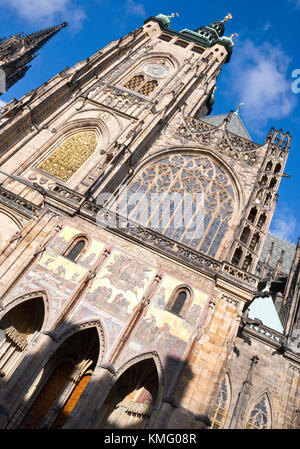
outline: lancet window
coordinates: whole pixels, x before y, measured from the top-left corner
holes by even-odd
[[[151,79],[141,74],[134,76],[127,81],[124,86],[125,87],[129,89],[137,92],[143,95],[148,96],[156,89],[158,85],[158,81],[154,79]]]
[[[73,262],[76,262],[83,253],[88,243],[88,242],[87,238],[83,237],[77,237],[71,244],[67,249],[63,255],[65,257]]]
[[[167,307],[169,311],[180,317],[184,318],[189,307],[191,302],[191,294],[190,290],[186,287],[181,287],[176,289],[171,298]]]
[[[216,429],[222,428],[224,426],[229,407],[230,403],[231,390],[228,375],[226,375],[222,383],[220,391],[217,398],[216,404],[213,410],[211,418],[210,417],[212,424],[211,428]]]
[[[265,394],[255,405],[249,414],[247,419],[246,428],[249,429],[264,429],[271,428],[270,405]]]

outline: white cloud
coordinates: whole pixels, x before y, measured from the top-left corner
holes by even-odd
[[[264,27],[264,31],[268,31],[271,27],[272,26],[270,22],[267,22]]]
[[[240,43],[236,46],[234,55],[230,64],[232,73],[231,88],[238,102],[244,102],[244,116],[248,123],[258,128],[258,130],[267,124],[270,119],[280,119],[290,114],[296,104],[296,97],[292,92],[292,81],[287,72],[287,68],[291,60],[282,50],[279,45],[273,45],[267,42],[264,43],[259,46],[255,46],[253,42],[248,40]]]
[[[294,241],[297,237],[297,221],[292,211],[288,207],[284,207],[279,210],[276,210],[275,214],[270,227],[270,232],[275,235],[285,240],[290,241]]]
[[[125,9],[127,13],[127,14],[131,14],[136,15],[141,17],[145,17],[146,15],[145,9],[143,5],[144,4],[138,4],[133,0],[127,0],[125,5]]]
[[[4,101],[0,99],[0,108],[5,106],[7,103]]]
[[[16,13],[26,20],[32,22],[54,22],[58,20],[67,21],[70,23],[70,27],[77,32],[81,27],[82,22],[86,16],[82,7],[75,5],[73,0],[0,0],[0,6],[8,6],[14,9]]]

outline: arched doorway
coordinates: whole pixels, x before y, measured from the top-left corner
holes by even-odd
[[[7,312],[0,321],[0,373],[1,377],[7,379],[13,372],[22,359],[22,353],[27,347],[36,331],[40,331],[42,327],[44,319],[44,300],[40,297],[25,300]]]
[[[32,394],[29,398],[30,407],[24,407],[25,411],[22,414],[22,418],[19,422],[18,428],[34,429],[39,428],[62,428],[66,422],[87,385],[98,360],[100,345],[98,333],[95,327],[90,327],[70,336],[58,349],[45,366],[42,375],[38,377],[37,385],[31,387]]]
[[[124,428],[128,429],[135,428],[146,428],[158,398],[159,380],[156,366],[153,358],[148,358],[133,365],[123,372],[108,395],[101,410],[101,415],[97,427],[107,429],[115,429]]]

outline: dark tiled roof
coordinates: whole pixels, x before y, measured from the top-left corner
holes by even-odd
[[[232,133],[246,139],[251,140],[252,140],[247,130],[240,117],[237,113],[233,113],[230,121],[227,127],[228,132]],[[220,126],[224,120],[226,118],[227,114],[220,114],[222,115],[218,115],[202,117],[201,116],[200,120],[209,124],[211,124],[215,126]]]
[[[296,245],[291,242],[282,239],[268,232],[261,254],[260,259],[261,262],[264,262],[271,246],[272,242],[274,242],[273,250],[272,255],[269,261],[269,265],[273,268],[275,268],[280,257],[282,250],[285,251],[283,259],[282,272],[288,274],[294,259],[296,249]]]

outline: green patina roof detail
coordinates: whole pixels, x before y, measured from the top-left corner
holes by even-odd
[[[167,27],[168,28],[169,28],[171,16],[168,16],[163,14],[159,14],[155,17],[158,18],[163,24],[163,25]]]
[[[238,114],[237,113],[233,113],[231,117],[230,121],[227,126],[227,131],[231,133],[239,136],[248,140],[252,140],[250,135],[245,126],[242,120]],[[215,126],[220,126],[223,122],[227,116],[227,114],[219,114],[221,115],[216,115],[203,117],[202,116],[200,120],[209,124],[211,124]]]
[[[209,26],[204,26],[200,27],[193,31],[188,29],[184,29],[180,32],[170,29],[170,21],[173,15],[167,16],[169,15],[159,14],[153,18],[153,16],[144,21],[144,24],[152,20],[158,22],[160,25],[162,30],[168,34],[179,37],[202,46],[202,47],[209,48],[215,44],[218,43],[224,46],[228,52],[227,58],[225,62],[229,62],[234,45],[233,40],[229,37],[223,36],[224,30],[225,29],[224,24],[227,19],[226,18],[221,21],[216,21],[212,22]]]

